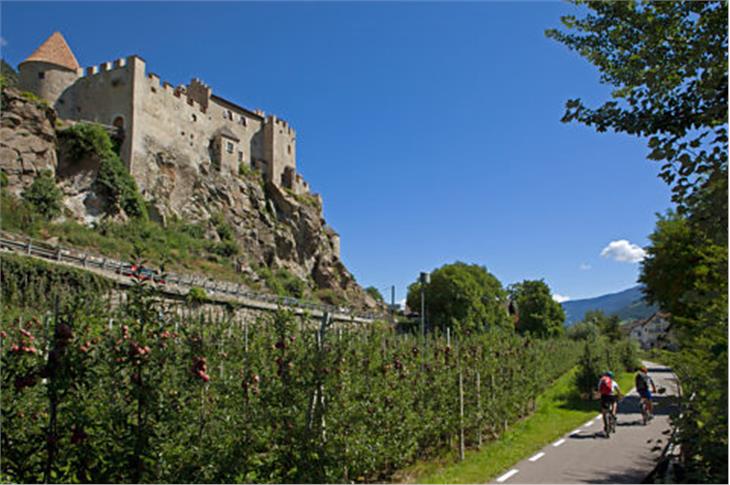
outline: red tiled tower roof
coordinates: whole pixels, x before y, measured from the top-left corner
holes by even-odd
[[[57,65],[74,71],[80,68],[79,63],[64,38],[60,32],[54,32],[40,47],[21,63],[33,61],[41,61]]]

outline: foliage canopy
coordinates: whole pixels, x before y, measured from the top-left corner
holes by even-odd
[[[474,264],[470,265],[460,262],[443,265],[431,273],[431,282],[425,285],[424,290],[426,313],[430,328],[460,327],[471,330],[481,330],[489,328],[509,328],[511,324],[507,312],[507,294],[499,280],[484,267]],[[409,286],[407,300],[409,308],[420,310],[420,283],[416,282]]]
[[[57,186],[54,178],[51,172],[46,170],[37,175],[32,183],[22,194],[22,198],[39,214],[47,220],[53,219],[61,213],[61,206],[63,195],[61,191]]]
[[[541,280],[527,280],[509,286],[510,297],[517,307],[519,316],[517,327],[519,332],[523,334],[530,334],[541,337],[556,336],[563,334],[565,318],[565,313],[561,305],[552,298],[552,294],[547,284]]]

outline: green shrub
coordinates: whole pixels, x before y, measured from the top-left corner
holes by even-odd
[[[138,190],[137,185],[133,177],[129,174],[121,161],[115,153],[102,159],[97,179],[97,181],[103,189],[103,193],[107,198],[110,210],[115,211],[116,207],[121,208],[129,217],[143,219],[147,219],[147,211],[142,197]]]
[[[57,186],[54,177],[50,171],[42,171],[34,180],[32,184],[22,193],[22,198],[39,214],[44,218],[49,220],[54,218],[61,214],[61,203],[63,198],[63,194]]]
[[[78,123],[63,130],[59,131],[58,136],[59,142],[73,159],[79,159],[91,156],[95,156],[102,158],[113,153],[113,144],[108,134],[104,128],[98,124],[82,123]]]
[[[222,241],[234,241],[234,232],[231,226],[227,222],[221,212],[216,213],[212,214],[210,219],[211,223],[214,227],[218,235]]]
[[[196,239],[204,239],[205,235],[205,228],[199,224],[185,224],[180,227],[180,232],[189,236]]]
[[[579,360],[579,368],[576,378],[576,384],[580,392],[589,396],[594,391],[601,376],[605,371],[610,370],[616,373],[623,371],[632,371],[638,368],[639,363],[637,351],[635,345],[627,339],[612,340],[602,336],[584,341],[582,354]]]
[[[9,182],[7,175],[3,170],[0,170],[0,188],[3,188],[8,186]]]
[[[281,296],[291,296],[297,298],[301,298],[305,295],[307,288],[306,282],[294,275],[284,268],[280,268],[274,271],[267,267],[260,267],[256,271],[264,281],[267,288],[269,288],[272,292]]]
[[[16,70],[9,64],[3,59],[0,59],[0,89],[4,89],[8,87],[17,87],[18,81],[18,74]]]
[[[232,240],[223,240],[223,241],[212,243],[208,246],[208,250],[213,254],[226,258],[237,256],[240,252],[240,248],[236,242]]]
[[[344,305],[346,302],[345,298],[331,289],[320,289],[315,292],[315,296],[318,300],[322,302],[330,305],[337,306]]]
[[[376,288],[372,286],[365,288],[365,292],[369,294],[375,301],[380,302],[384,302],[384,299],[380,291]]]
[[[192,287],[188,292],[186,296],[186,302],[191,305],[198,305],[207,302],[209,299],[207,294],[204,289],[197,287]]]
[[[241,161],[238,168],[238,175],[245,178],[253,178],[258,176],[259,171],[254,169],[247,163]]]
[[[21,95],[24,99],[33,103],[43,108],[48,108],[49,106],[48,101],[42,98],[31,92],[27,91],[22,91]]]
[[[97,124],[79,123],[59,132],[59,142],[68,152],[71,157],[78,159],[90,156],[96,156],[100,161],[99,170],[96,181],[100,188],[100,192],[107,202],[106,211],[111,214],[115,214],[120,210],[124,211],[128,216],[134,218],[147,219],[147,210],[134,179],[129,173],[118,155],[114,150],[114,145],[105,129]]]

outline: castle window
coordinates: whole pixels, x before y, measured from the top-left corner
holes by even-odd
[[[192,116],[191,117],[193,122],[196,122],[197,120],[197,116],[196,114],[192,114]]]
[[[38,73],[38,78],[40,79],[44,79],[45,77],[45,72],[42,71]]]
[[[239,162],[243,162],[244,160],[244,155],[242,151],[239,151],[238,154],[238,160]]]
[[[226,147],[227,153],[228,153],[232,154],[234,151],[234,144],[230,141],[226,143]]]
[[[291,148],[291,145],[287,145],[287,151],[290,156],[292,152]]]
[[[230,110],[226,110],[224,113],[224,119],[231,120],[232,122],[233,118],[233,115],[231,111]]]
[[[247,122],[246,118],[242,115],[240,117],[240,124],[244,126],[247,126]]]

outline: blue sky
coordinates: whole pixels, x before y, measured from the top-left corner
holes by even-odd
[[[560,122],[566,99],[579,97],[594,105],[608,98],[611,88],[600,84],[597,70],[576,54],[544,36],[544,29],[559,25],[559,17],[576,9],[569,4],[552,2],[412,3],[1,3],[2,57],[15,66],[56,29],[62,32],[82,65],[91,65],[135,53],[147,60],[148,69],[175,85],[200,76],[217,94],[287,119],[298,132],[298,169],[324,198],[325,218],[342,236],[342,259],[363,286],[373,285],[388,295],[393,284],[399,301],[418,274],[457,260],[484,265],[505,284],[543,277],[555,293],[575,299],[619,291],[635,284],[640,267],[635,261],[641,252],[631,245],[646,246],[658,213],[670,207],[670,191],[657,177],[658,165],[645,159],[647,151],[643,140]]]

